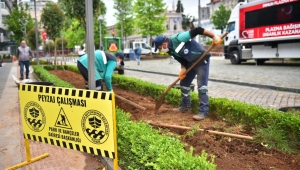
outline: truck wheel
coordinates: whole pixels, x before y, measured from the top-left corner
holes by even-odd
[[[238,51],[232,51],[230,55],[230,60],[232,64],[240,64],[241,62]]]
[[[267,59],[257,59],[256,61],[258,65],[264,64],[266,60]]]

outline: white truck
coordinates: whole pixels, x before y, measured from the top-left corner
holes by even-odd
[[[145,55],[150,54],[150,52],[151,50],[153,54],[157,54],[157,52],[154,52],[154,48],[151,48],[147,43],[143,42],[131,42],[130,44],[130,48],[127,48],[123,50],[123,52],[125,56],[125,58],[129,58],[130,52],[135,49],[137,44],[139,44],[141,49],[141,55]]]
[[[255,59],[257,64],[261,64],[270,59],[277,58],[283,59],[300,58],[300,0],[258,0],[250,3],[244,2],[239,2],[232,11],[227,26],[227,31],[231,31],[224,40],[224,49],[225,59],[230,59],[232,64],[239,64],[245,61]]]

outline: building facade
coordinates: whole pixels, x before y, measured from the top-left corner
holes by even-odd
[[[36,0],[36,11],[37,21],[40,22],[42,12],[43,8],[47,5],[45,4],[49,2],[54,2],[51,0]],[[35,18],[35,13],[34,0],[21,0],[19,1],[23,3],[24,4],[28,4],[29,6],[29,13],[34,20]]]
[[[214,12],[214,11],[218,10],[218,9],[220,5],[224,5],[226,9],[230,10],[234,8],[238,2],[245,2],[245,1],[249,2],[258,1],[256,0],[211,0],[207,5],[208,9],[209,7],[210,14],[213,14]]]

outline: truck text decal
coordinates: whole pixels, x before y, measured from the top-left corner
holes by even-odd
[[[264,8],[272,6],[279,5],[286,3],[297,1],[298,0],[277,0],[275,1],[262,4],[263,9]]]

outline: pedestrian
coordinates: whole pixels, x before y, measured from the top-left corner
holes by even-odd
[[[22,41],[21,42],[21,46],[19,46],[17,50],[16,55],[17,56],[19,60],[20,70],[20,80],[23,80],[24,78],[24,67],[25,65],[26,73],[26,79],[29,79],[29,72],[30,60],[32,59],[33,55],[33,53],[30,48],[26,45],[26,41],[24,40]]]
[[[141,53],[141,49],[139,44],[136,44],[136,48],[134,49],[136,60],[138,65],[140,65],[140,59]]]
[[[124,69],[124,64],[125,66],[124,59],[124,54],[122,52],[118,52],[115,54],[117,58],[117,67],[120,67],[120,69]]]
[[[195,41],[193,38],[198,35],[204,35],[209,37],[213,39],[213,44],[218,45],[222,42],[221,38],[212,32],[201,27],[197,27],[188,31],[180,33],[174,35],[169,38],[162,36],[157,36],[154,41],[155,45],[155,52],[158,48],[160,51],[167,52],[171,56],[173,56],[181,65],[181,70],[179,74],[180,81],[181,97],[181,104],[179,108],[174,109],[174,111],[183,112],[191,112],[191,104],[190,97],[191,83],[197,74],[198,96],[200,101],[199,105],[198,114],[192,117],[195,120],[201,120],[205,119],[208,115],[209,111],[209,106],[208,85],[208,81],[210,58],[211,54],[209,52],[205,57],[202,61],[201,61],[185,75],[184,72],[206,51],[204,47]],[[165,42],[167,45],[163,45]]]
[[[116,70],[117,70],[119,74],[124,74],[124,64],[125,66],[124,59],[124,54],[122,52],[118,52],[115,54],[117,58],[117,65]]]
[[[95,61],[95,70],[96,90],[103,90],[102,80],[106,81],[105,82],[106,87],[107,91],[112,91],[112,75],[117,65],[117,60],[115,54],[110,53],[101,51],[97,49],[94,53]],[[88,81],[88,54],[86,54],[82,56],[77,60],[77,66],[80,72],[85,80]]]

